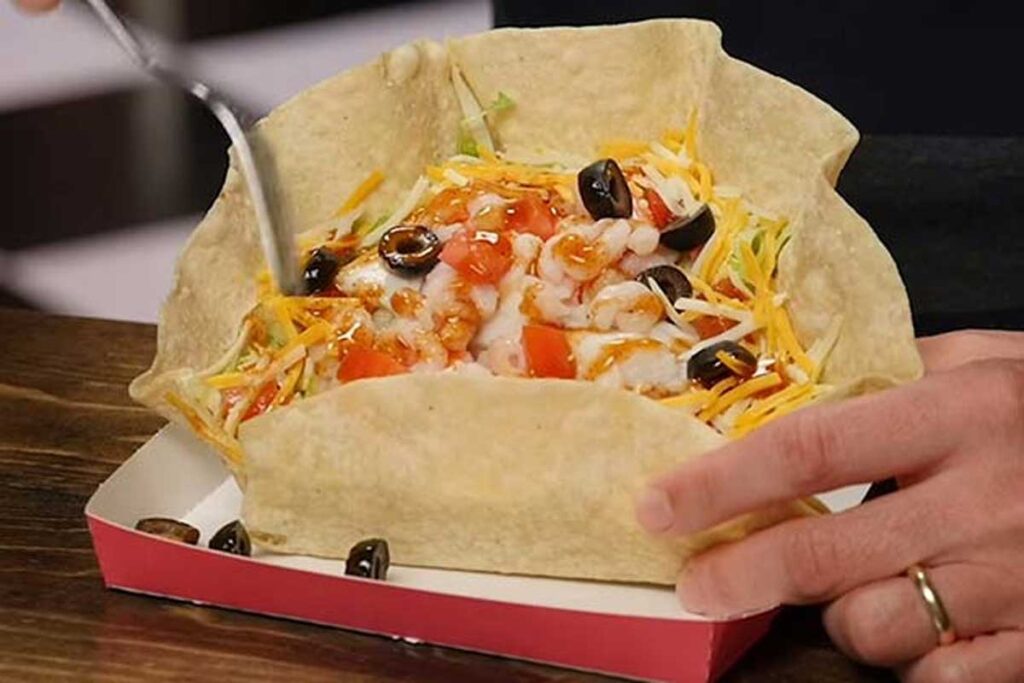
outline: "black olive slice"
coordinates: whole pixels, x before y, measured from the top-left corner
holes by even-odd
[[[688,251],[704,244],[710,239],[715,230],[715,219],[709,207],[706,203],[693,215],[676,219],[664,228],[660,236],[660,244],[676,251]]]
[[[312,253],[305,266],[303,276],[304,293],[308,295],[312,295],[329,288],[333,283],[341,264],[339,258],[330,250],[323,248],[318,248]]]
[[[667,297],[671,304],[680,298],[692,296],[693,290],[692,285],[681,269],[671,265],[662,265],[646,269],[637,275],[635,279],[645,286],[650,287],[649,280],[653,280]]]
[[[388,544],[386,540],[377,538],[360,541],[351,548],[347,557],[345,573],[349,575],[380,580],[385,580],[390,561]]]
[[[199,530],[186,523],[169,518],[154,517],[141,519],[135,524],[135,529],[145,533],[162,537],[171,540],[191,545],[197,545],[200,535]]]
[[[757,370],[757,360],[752,353],[738,343],[731,341],[723,341],[711,345],[699,351],[689,358],[687,365],[687,375],[690,380],[698,382],[706,388],[710,388],[720,381],[731,376],[749,377]],[[718,357],[719,352],[726,354],[734,361],[733,365],[742,368],[742,372],[737,372]]]
[[[427,227],[416,225],[400,225],[390,229],[382,236],[378,245],[378,253],[388,268],[400,275],[417,275],[429,272],[438,262],[443,245],[437,235]]]
[[[244,526],[239,519],[226,524],[217,531],[208,544],[210,549],[243,556],[251,556],[251,545],[250,538]]]
[[[609,218],[628,218],[633,214],[632,198],[628,184],[620,167],[613,159],[602,159],[588,166],[578,173],[578,190],[584,206],[594,219]]]

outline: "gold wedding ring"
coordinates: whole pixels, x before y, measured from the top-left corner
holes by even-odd
[[[923,567],[915,564],[910,567],[906,572],[909,578],[913,581],[927,608],[933,625],[937,633],[939,646],[952,644],[957,638],[948,613],[941,599],[929,579]]]

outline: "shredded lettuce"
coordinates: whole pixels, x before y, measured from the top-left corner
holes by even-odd
[[[731,282],[747,294],[753,291],[754,285],[752,278],[748,275],[744,261],[741,255],[741,244],[749,243],[756,256],[760,256],[760,250],[764,240],[762,229],[747,228],[738,235],[727,262]]]
[[[371,223],[368,219],[361,217],[353,227],[353,231],[356,236],[362,237],[373,232],[387,221],[390,215],[390,212],[386,212]]]
[[[460,121],[457,139],[457,153],[460,154],[479,158],[481,127],[486,128],[488,120],[492,123],[497,116],[509,111],[515,107],[515,101],[504,92],[499,92],[495,98],[487,107],[480,109],[478,114],[472,115],[467,115]]]
[[[457,141],[457,149],[458,153],[474,157],[479,157],[479,149],[476,141],[465,123],[460,122]]]
[[[485,113],[496,114],[507,112],[515,107],[515,101],[509,96],[505,92],[499,91],[498,95],[492,103],[486,108]]]

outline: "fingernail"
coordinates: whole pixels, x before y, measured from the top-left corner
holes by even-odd
[[[700,616],[712,618],[716,616],[709,611],[704,603],[706,596],[704,596],[696,583],[689,580],[690,574],[685,565],[678,577],[676,587],[676,592],[677,598],[684,609],[689,612]]]
[[[662,489],[648,486],[639,496],[636,503],[636,512],[639,523],[649,532],[658,533],[668,531],[673,524],[674,514],[668,494]]]
[[[685,566],[678,579],[676,587],[676,594],[681,606],[688,612],[709,619],[717,621],[729,621],[741,619],[773,609],[776,605],[769,605],[761,607],[739,607],[721,604],[717,604],[715,596],[708,594],[698,581],[690,581],[687,570]]]

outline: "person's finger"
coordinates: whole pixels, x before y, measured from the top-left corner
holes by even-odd
[[[27,12],[32,13],[40,13],[52,10],[59,6],[61,0],[17,0],[18,7]]]
[[[977,637],[971,640],[959,641],[950,645],[937,648],[901,671],[901,679],[906,683],[1020,683],[1024,678],[1024,630],[1011,630]]]
[[[1004,331],[965,330],[917,339],[918,348],[926,369],[930,373],[947,371],[974,361],[994,358],[1015,359],[1024,359],[1024,333]]]
[[[980,384],[974,375],[958,372],[929,378],[899,388],[834,404],[808,408],[774,422],[704,457],[697,458],[656,479],[637,500],[637,518],[648,531],[658,533],[693,533],[750,510],[855,483],[879,480],[925,468],[959,445],[968,427],[974,427],[978,400],[965,407],[959,396]]]
[[[846,654],[864,663],[890,667],[919,659],[936,647],[938,636],[925,604],[912,579],[902,576],[864,585],[842,596],[827,608],[824,614],[825,626],[831,638]],[[958,637],[968,638],[1024,624],[1024,591],[1021,586],[1006,582],[1006,573],[985,565],[952,564],[926,568],[929,580],[943,602]]]
[[[838,515],[792,520],[758,532],[741,541],[714,548],[689,560],[676,587],[680,602],[690,611],[721,617],[744,613],[778,604],[805,604],[830,600],[858,586],[899,574],[909,566],[952,546],[968,543],[977,525],[944,495],[947,481],[940,488],[931,483],[878,499]]]

